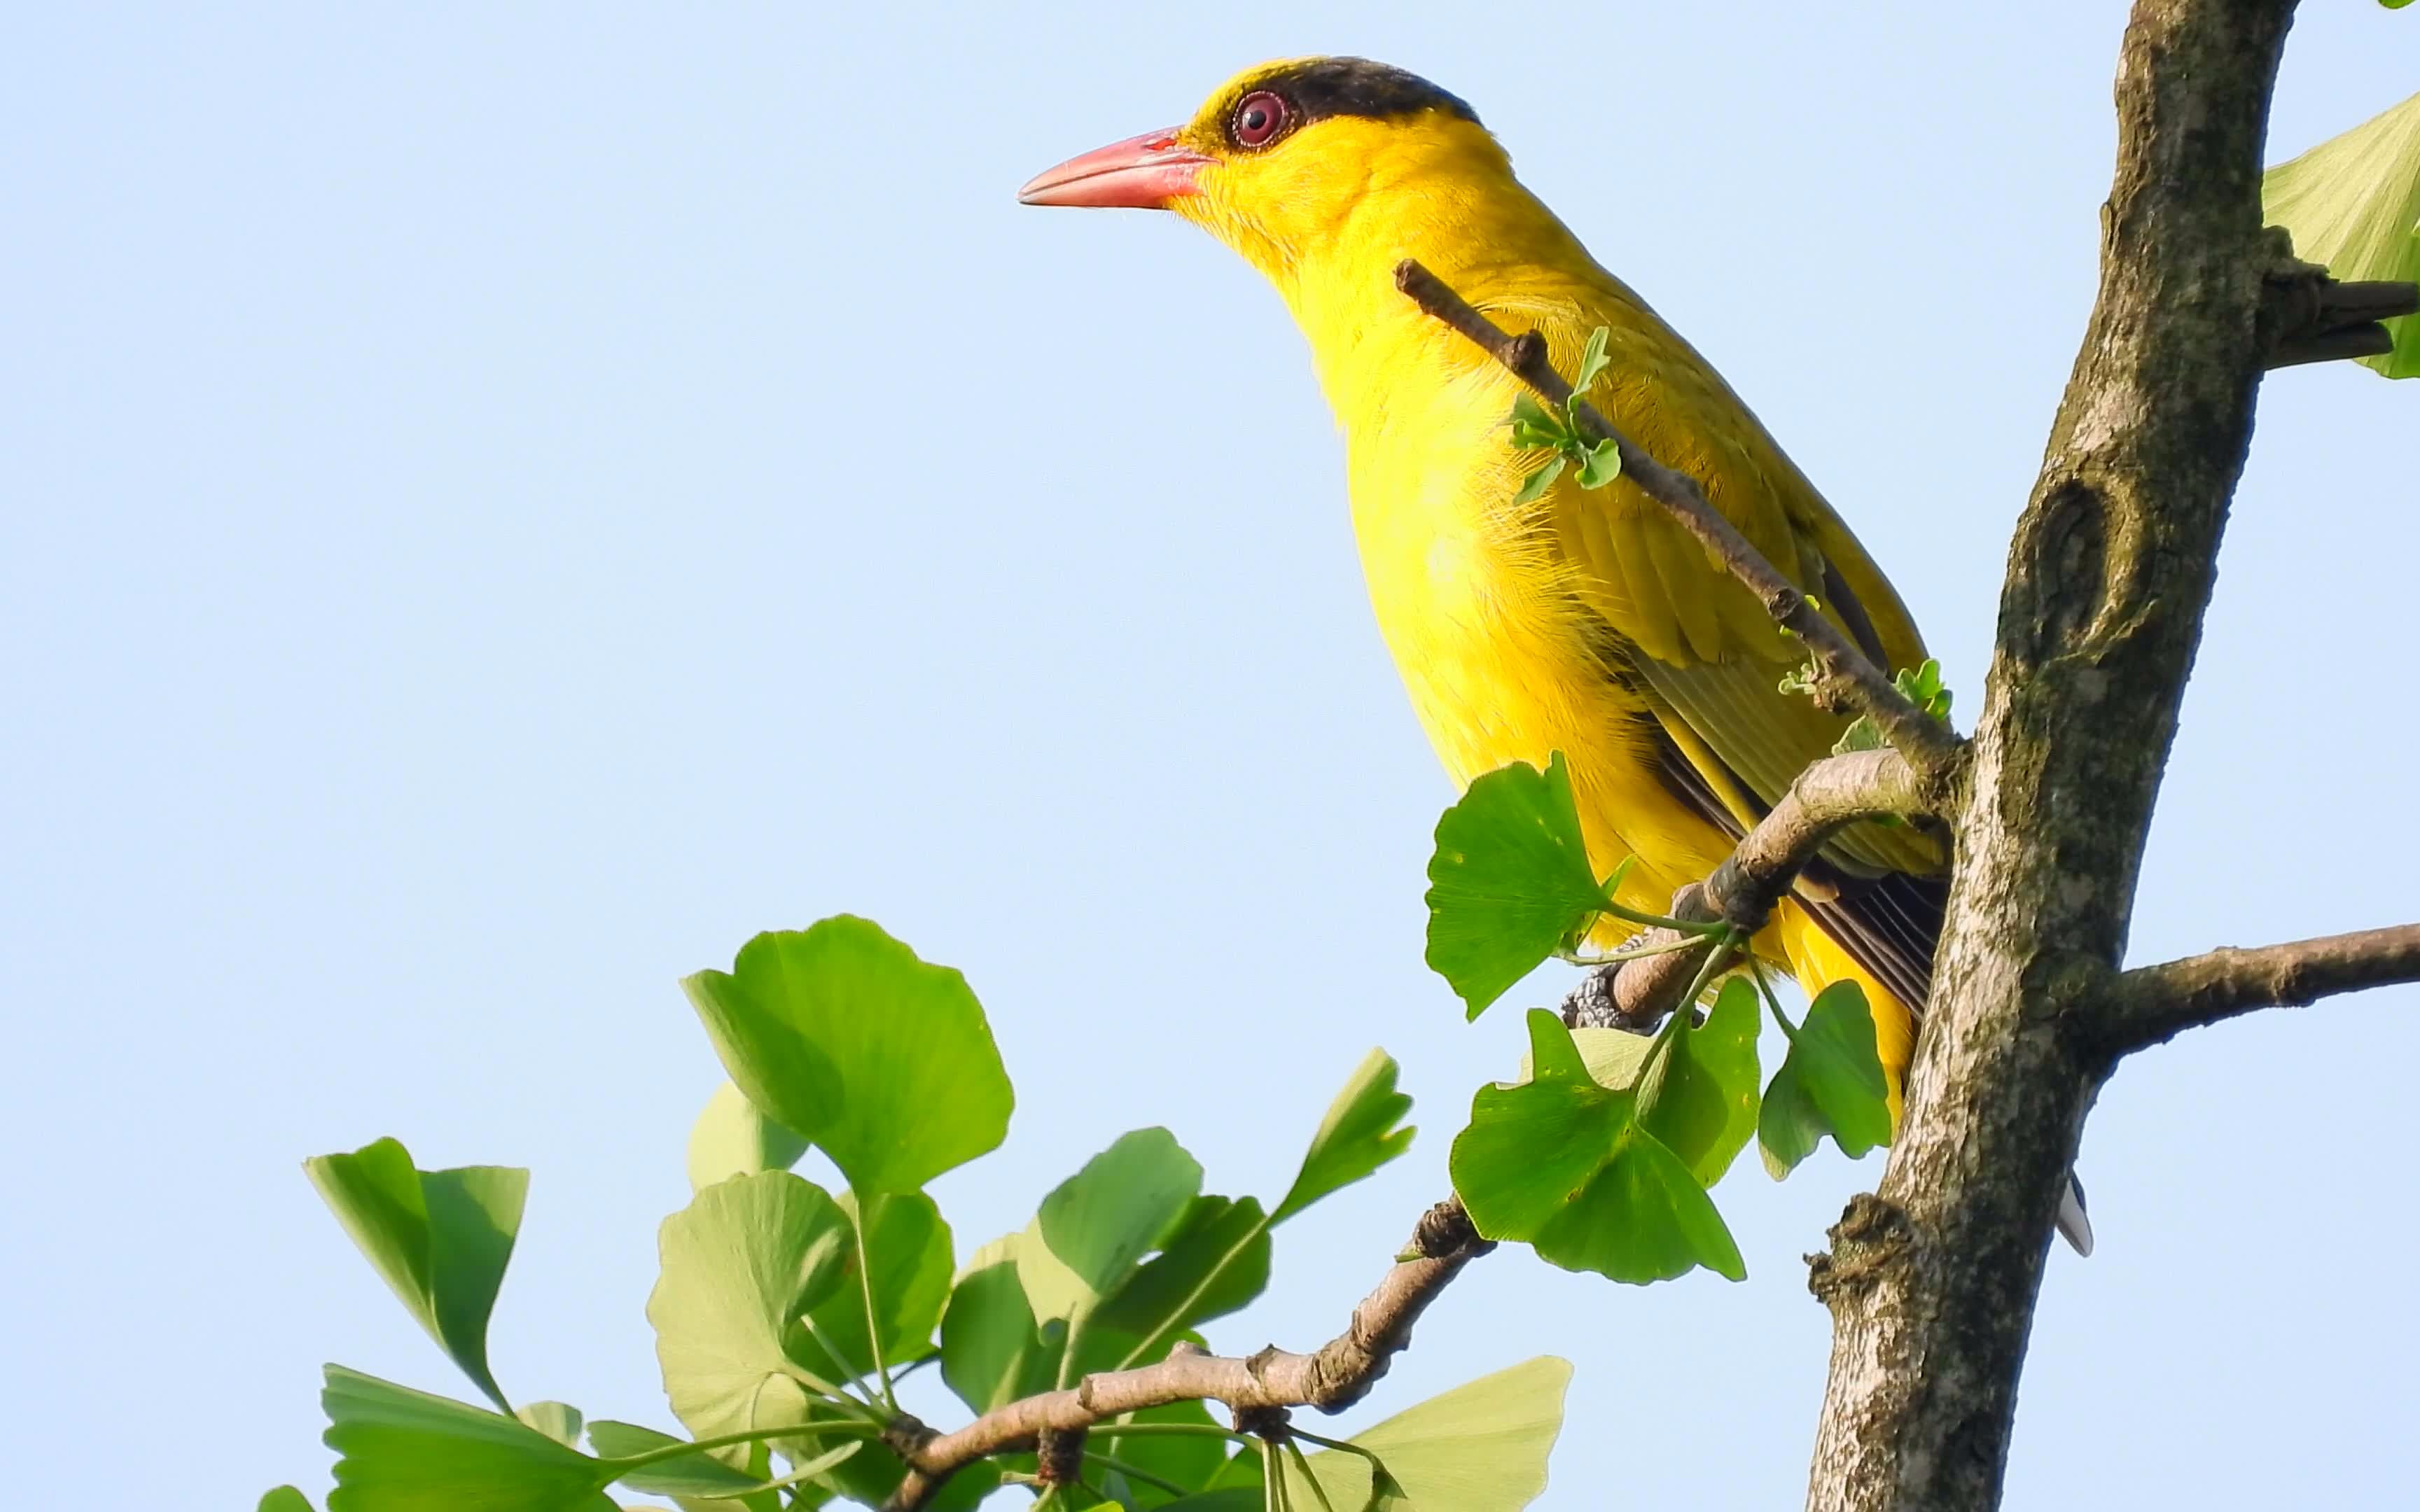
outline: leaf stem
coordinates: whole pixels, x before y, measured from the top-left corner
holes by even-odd
[[[1765,977],[1762,966],[1751,954],[1749,964],[1751,975],[1776,1022],[1784,1033],[1786,1039],[1794,1042],[1798,1028],[1784,1012],[1777,997]]]
[[[872,1270],[866,1232],[872,1222],[874,1206],[881,1199],[860,1194],[857,1198],[857,1211],[853,1225],[859,1261],[861,1292],[865,1313],[868,1347],[882,1403],[895,1416],[900,1411],[893,1384],[885,1359],[872,1285]]]
[[[1247,1443],[1258,1443],[1254,1436],[1209,1424],[1163,1423],[1103,1423],[1092,1427],[1087,1431],[1091,1437],[1169,1436],[1207,1436]]]
[[[1617,964],[1658,955],[1702,948],[1704,941],[1702,934],[1636,947],[1625,944],[1608,952],[1593,956],[1584,956],[1575,951],[1558,952],[1560,959],[1573,964],[1590,968]]]
[[[1729,927],[1721,920],[1688,920],[1633,909],[1607,897],[1597,905],[1601,912],[1640,926],[1663,928],[1702,936],[1725,930]]]
[[[1315,1474],[1310,1469],[1307,1458],[1297,1443],[1289,1435],[1283,1445],[1293,1462],[1307,1482],[1324,1512],[1335,1512],[1334,1506]]]
[[[1114,1368],[1121,1370],[1132,1367],[1167,1334],[1181,1324],[1185,1316],[1207,1292],[1210,1287],[1250,1244],[1270,1229],[1274,1219],[1265,1211],[1261,1220],[1216,1263],[1160,1324],[1126,1353]]]
[[[1128,1462],[1087,1448],[1081,1453],[1084,1459],[1094,1461],[1115,1473],[1176,1496],[1187,1494],[1190,1489],[1144,1470]]]
[[[809,1438],[835,1435],[859,1438],[873,1438],[880,1433],[883,1425],[866,1422],[813,1422],[741,1431],[706,1439],[672,1443],[634,1456],[610,1458],[599,1456],[599,1463],[619,1467],[626,1473],[667,1460],[721,1448],[768,1442],[783,1438]]]

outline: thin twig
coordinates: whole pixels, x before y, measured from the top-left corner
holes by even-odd
[[[1156,1365],[1085,1376],[1076,1386],[1009,1402],[951,1433],[937,1434],[909,1419],[885,1441],[911,1468],[884,1506],[884,1512],[916,1512],[954,1472],[990,1455],[1031,1449],[1042,1434],[1073,1435],[1120,1414],[1181,1401],[1217,1401],[1240,1410],[1298,1406],[1339,1412],[1361,1399],[1407,1344],[1419,1316],[1467,1263],[1496,1247],[1479,1236],[1458,1200],[1448,1200],[1423,1214],[1406,1253],[1356,1309],[1346,1332],[1311,1353],[1295,1353],[1270,1347],[1246,1358],[1217,1356],[1182,1343]]]
[[[1740,934],[1753,935],[1833,835],[1850,824],[1885,816],[1919,818],[1928,811],[1915,774],[1900,751],[1878,749],[1834,755],[1808,766],[1793,782],[1792,788],[1703,883],[1686,886],[1673,900],[1672,913],[1682,919],[1725,922]],[[1685,1001],[1712,941],[1668,930],[1650,930],[1636,937],[1637,950],[1656,951],[1601,967],[1565,1000],[1564,1018],[1572,1026],[1610,1026],[1646,1033]]]
[[[2249,949],[2223,948],[2203,954],[2128,970],[2116,979],[2105,1013],[2087,1026],[2112,1054],[2123,1055],[2160,1043],[2185,1030],[2266,1008],[2307,1005],[2319,998],[2378,986],[2420,981],[2420,922]]]
[[[1773,620],[1801,638],[1817,668],[1815,695],[1826,704],[1865,713],[1928,784],[1947,782],[1960,766],[1964,742],[1899,692],[1887,671],[1876,665],[1726,518],[1709,504],[1696,480],[1659,462],[1613,427],[1592,406],[1583,401],[1573,411],[1599,440],[1611,440],[1618,449],[1622,475],[1663,506],[1758,597]],[[1569,402],[1574,391],[1549,362],[1543,338],[1535,331],[1513,336],[1502,330],[1417,261],[1406,259],[1396,267],[1396,285],[1423,311],[1471,341],[1559,409]]]

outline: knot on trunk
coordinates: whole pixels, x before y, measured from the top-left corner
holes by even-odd
[[[1837,1314],[1844,1301],[1875,1286],[1889,1270],[1906,1263],[1915,1242],[1914,1226],[1903,1210],[1871,1194],[1860,1194],[1851,1200],[1838,1222],[1829,1229],[1830,1252],[1807,1255],[1809,1292]]]

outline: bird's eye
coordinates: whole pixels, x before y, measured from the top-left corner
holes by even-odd
[[[1232,134],[1238,145],[1248,147],[1263,147],[1275,138],[1285,126],[1288,108],[1281,97],[1267,91],[1258,91],[1247,96],[1238,103],[1232,120]]]

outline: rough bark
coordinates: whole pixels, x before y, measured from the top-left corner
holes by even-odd
[[[2100,295],[2011,554],[1968,787],[1955,825],[1961,843],[1931,1011],[1911,1077],[1906,1121],[1879,1194],[1852,1203],[1810,1282],[1835,1316],[1835,1342],[1807,1504],[1823,1512],[1989,1509],[2000,1495],[2019,1375],[2052,1225],[2085,1113],[2107,1068],[2087,1025],[2116,980],[2150,813],[2211,591],[2226,512],[2247,446],[2258,378],[2276,333],[2263,319],[2264,274],[2277,255],[2260,230],[2259,179],[2269,97],[2292,6],[2286,0],[2140,0],[2127,28],[2117,85],[2120,151],[2104,223]]]

